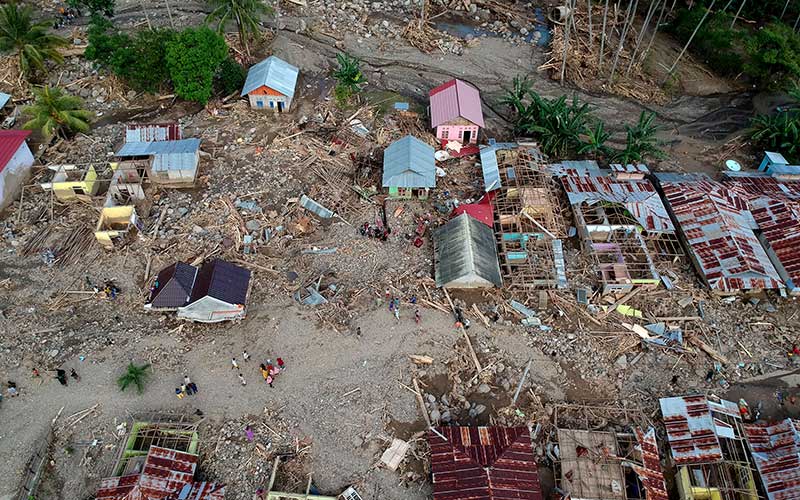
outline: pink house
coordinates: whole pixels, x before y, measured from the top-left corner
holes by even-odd
[[[450,141],[456,141],[465,145],[477,143],[479,128],[484,127],[484,122],[479,91],[471,85],[458,79],[454,79],[435,88],[430,91],[430,104],[431,126],[436,129],[436,137],[441,140],[443,145]]]

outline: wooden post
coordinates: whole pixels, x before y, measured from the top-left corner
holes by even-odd
[[[675,61],[668,71],[667,74],[667,80],[671,77],[673,71],[682,57],[686,51],[705,20],[711,11],[716,1],[717,0],[713,0],[709,6],[701,19],[698,23],[694,30],[689,39],[677,57]]]
[[[609,86],[613,82],[613,78],[618,64],[620,54],[623,47],[631,24],[632,24],[636,9],[638,5],[638,0],[630,0],[626,14],[622,32],[620,38],[619,45],[615,54],[614,60],[608,82]]]
[[[730,29],[733,29],[736,21],[737,21],[738,17],[742,10],[745,4],[746,0],[742,0],[742,2],[735,15],[730,26]]]
[[[599,56],[598,65],[598,70],[601,70],[603,64],[605,45],[606,35],[607,17],[609,5],[609,0],[606,0],[604,9],[603,18],[601,39]]]
[[[643,25],[636,39],[636,43],[633,50],[628,66],[625,73],[626,78],[630,73],[630,72],[636,59],[636,55],[656,8],[657,8],[658,0],[651,0]]]
[[[570,23],[572,12],[572,4],[570,0],[566,0],[565,5],[566,10],[567,8],[566,18],[564,21],[565,25],[564,30],[564,48],[562,58],[562,63],[560,75],[560,84],[563,86],[565,75],[567,57],[569,44],[571,23]]]
[[[530,358],[523,373],[519,383],[512,400],[512,406],[516,405],[517,400],[519,396],[521,389],[528,375],[533,359],[534,358]]]
[[[664,0],[660,13],[655,26],[650,40],[646,49],[642,53],[641,62],[644,62],[653,44],[659,28],[661,22],[663,18],[667,2],[667,0]]]
[[[170,5],[169,4],[169,0],[164,0],[165,2],[166,8],[168,15],[171,27],[174,31],[175,27],[171,13]]]
[[[412,380],[417,400],[424,418],[426,422],[428,428],[431,428],[432,426],[422,394],[418,383],[416,378],[413,378]]]
[[[590,49],[593,48],[593,40],[592,17],[592,4],[591,0],[587,0],[588,8],[588,25],[589,45]]]

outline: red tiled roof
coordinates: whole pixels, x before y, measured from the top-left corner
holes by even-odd
[[[27,130],[0,130],[0,172],[2,172],[5,167],[12,158],[19,148],[25,141],[26,138],[30,135],[31,131]]]
[[[434,500],[542,500],[537,464],[534,458],[529,429],[525,427],[504,428],[500,427],[440,427],[436,430],[447,438],[447,442],[430,430],[427,436],[431,451],[431,469],[433,477]]]
[[[458,79],[454,79],[431,90],[429,94],[430,100],[431,126],[434,128],[460,117],[465,119],[480,127],[485,127],[479,91],[471,85]]]
[[[101,481],[96,496],[96,500],[166,500],[186,490],[189,494],[184,497],[195,500],[223,500],[225,487],[216,483],[194,482],[194,475],[198,459],[197,455],[155,446],[151,446],[140,474],[106,478]]]
[[[723,457],[723,452],[718,436],[719,432],[728,433],[734,432],[730,425],[716,418],[712,411],[739,420],[738,408],[734,403],[723,400],[719,403],[711,401],[704,395],[660,398],[660,405],[670,447],[673,459],[678,465],[713,463],[721,461]]]
[[[651,427],[646,434],[639,428],[635,429],[637,440],[641,448],[643,462],[643,466],[633,466],[634,470],[641,480],[646,492],[646,496],[647,500],[669,500],[659,454],[655,433],[655,429]]]
[[[744,425],[746,437],[769,500],[794,500],[800,498],[800,431],[800,422],[792,419],[786,419],[774,425]]]

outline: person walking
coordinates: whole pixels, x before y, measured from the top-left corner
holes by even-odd
[[[231,361],[232,369],[238,369],[239,367],[239,365],[235,358],[232,358]]]
[[[414,314],[416,324],[420,324],[421,320],[421,314],[419,309],[416,309],[415,312],[415,316]]]
[[[242,357],[245,362],[248,362],[250,358],[250,356],[247,350],[243,350]]]
[[[72,368],[70,373],[70,377],[72,377],[76,382],[80,382],[81,378],[80,377],[74,368]]]
[[[266,364],[261,363],[259,369],[261,374],[265,381],[266,381],[269,375],[270,375],[269,370],[265,365]]]
[[[265,380],[269,386],[270,388],[274,388],[273,384],[274,378],[270,371],[266,377]]]
[[[242,386],[246,386],[246,381],[241,372],[237,372],[239,373],[237,375],[240,381]]]
[[[18,392],[17,386],[14,382],[9,380],[8,382],[7,380],[7,391],[9,396],[11,397],[15,397],[19,395],[19,390]]]
[[[67,376],[66,372],[62,369],[57,369],[56,372],[56,377],[59,382],[62,386],[67,386]]]
[[[194,392],[192,388],[192,384],[191,379],[187,376],[189,375],[184,375],[183,379],[184,383],[183,387],[187,388],[186,389],[187,395],[191,396],[192,394],[193,396]]]

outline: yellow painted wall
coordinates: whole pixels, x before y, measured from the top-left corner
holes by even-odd
[[[97,193],[100,183],[96,180],[98,176],[94,168],[90,166],[85,175],[83,180],[79,181],[75,181],[53,182],[52,187],[54,193],[59,200],[69,200],[78,197],[72,188],[78,188],[84,191],[85,195],[93,196]]]

